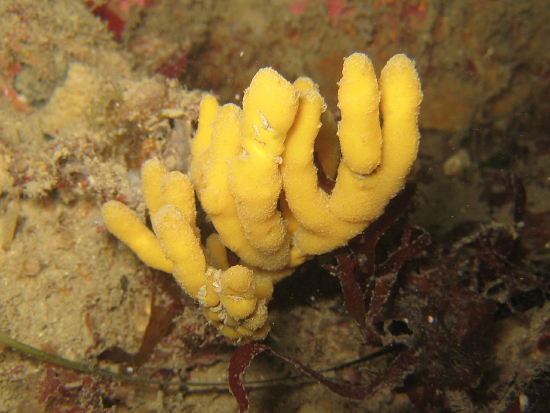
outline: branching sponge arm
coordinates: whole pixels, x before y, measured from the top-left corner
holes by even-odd
[[[374,68],[370,60],[365,54],[355,53],[345,59],[342,74],[339,86],[338,103],[342,118],[338,127],[338,132],[343,160],[353,173],[365,175],[369,174],[377,168],[381,160],[382,142],[379,114],[380,95]]]
[[[238,217],[251,244],[263,254],[276,254],[284,249],[288,255],[290,241],[286,232],[286,226],[277,207],[282,187],[282,180],[279,170],[287,132],[293,123],[298,106],[298,94],[292,85],[273,69],[267,68],[260,70],[254,77],[249,88],[245,92],[243,102],[241,144],[243,149],[239,156],[230,160],[229,177],[229,186],[236,200]]]
[[[380,82],[381,96],[381,108],[383,120],[382,132],[383,140],[381,161],[374,173],[364,176],[356,174],[342,161],[338,173],[338,178],[330,199],[330,211],[341,219],[350,222],[363,222],[368,223],[380,216],[388,202],[402,189],[417,155],[420,137],[417,121],[422,94],[419,79],[412,60],[403,54],[399,54],[390,59],[382,71]]]
[[[206,263],[204,254],[199,241],[191,224],[188,219],[178,208],[173,205],[165,205],[158,211],[153,220],[153,227],[162,249],[165,254],[174,264],[174,276],[179,282],[187,293],[195,299],[199,299],[199,292],[204,289],[207,283],[206,275]]]
[[[368,224],[381,215],[386,205],[402,188],[417,154],[419,138],[417,122],[419,106],[422,96],[420,85],[413,62],[404,55],[398,55],[391,59],[384,69],[381,77],[380,92],[372,65],[365,55],[357,53],[345,59],[339,94],[339,105],[342,115],[338,131],[342,154],[335,186],[330,196],[318,187],[312,155],[313,143],[317,127],[311,119],[319,116],[321,99],[316,88],[308,84],[307,80],[299,80],[294,85],[301,91],[300,106],[295,123],[289,133],[282,168],[286,201],[300,226],[293,234],[295,247],[304,254],[320,254],[344,245],[349,239],[362,231]],[[380,126],[379,111],[381,93],[383,97],[381,108],[384,120],[382,131]]]
[[[151,267],[171,274],[173,270],[172,262],[167,259],[164,254],[155,235],[139,218],[136,212],[121,202],[115,201],[109,201],[102,206],[102,215],[105,223],[110,232],[134,251],[145,264]]]
[[[196,159],[202,158],[207,148],[210,146],[213,126],[213,123],[216,117],[219,105],[216,99],[211,95],[206,95],[201,101],[199,115],[199,123],[197,131],[194,138],[191,142],[191,151]],[[197,192],[201,190],[203,186],[203,172],[202,167],[207,166],[202,162],[193,162],[190,169],[191,177]]]

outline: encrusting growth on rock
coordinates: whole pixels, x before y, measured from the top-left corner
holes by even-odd
[[[270,329],[267,314],[267,304],[272,297],[273,283],[292,273],[294,268],[312,256],[334,250],[362,231],[383,212],[386,205],[402,188],[417,154],[420,136],[417,121],[422,94],[419,79],[413,62],[403,54],[394,56],[384,67],[378,84],[372,64],[365,54],[356,53],[345,59],[338,99],[342,118],[338,125],[339,150],[335,127],[316,85],[310,78],[299,78],[293,85],[271,68],[261,69],[254,77],[244,96],[242,109],[232,104],[219,106],[214,96],[206,96],[201,103],[198,131],[191,144],[192,154],[190,177],[179,172],[168,172],[160,160],[152,159],[142,165],[143,192],[153,226],[152,232],[139,219],[135,212],[118,201],[109,201],[103,206],[102,214],[109,230],[132,249],[145,264],[174,275],[184,290],[201,304],[206,316],[231,342],[240,343],[265,338]],[[195,193],[216,230],[202,247],[196,221]],[[337,178],[331,194],[319,187],[317,167],[314,162],[314,150],[326,176]],[[232,250],[240,259],[239,265],[229,267],[226,248]],[[380,126],[380,110],[384,121]]]

